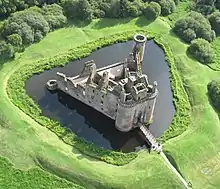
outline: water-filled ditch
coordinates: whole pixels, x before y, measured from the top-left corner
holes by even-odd
[[[68,76],[74,76],[79,74],[83,67],[85,61],[94,60],[98,68],[117,62],[126,58],[132,50],[132,41],[127,41],[129,42],[115,44],[98,50],[92,53],[87,57],[81,60],[74,61],[69,63],[63,67],[55,68],[37,75],[32,76],[26,83],[26,90],[28,95],[32,97],[42,110],[43,115],[60,122],[64,126],[70,128],[73,132],[89,141],[90,141],[99,146],[114,150],[126,152],[135,151],[136,148],[145,144],[144,140],[140,136],[139,129],[126,133],[123,133],[117,130],[114,125],[114,121],[108,118],[100,113],[76,100],[61,92],[55,93],[51,93],[46,89],[45,84],[49,79],[56,79],[56,72],[60,72],[64,73]],[[157,137],[161,135],[169,126],[173,118],[175,111],[172,101],[172,95],[169,77],[169,68],[166,62],[164,53],[160,47],[155,44],[153,40],[147,41],[142,72],[147,74],[150,82],[157,81],[158,85],[159,95],[157,99],[154,116],[154,121],[149,128],[153,135]]]

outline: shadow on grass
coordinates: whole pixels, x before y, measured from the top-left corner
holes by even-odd
[[[107,27],[111,27],[122,24],[125,24],[131,21],[133,18],[116,19],[110,18],[103,18],[105,19],[101,19],[92,26],[92,29],[102,29]]]
[[[147,19],[143,16],[142,16],[138,18],[135,23],[137,26],[142,27],[146,26],[152,23],[153,22],[155,21],[153,20],[149,20]]]
[[[203,63],[196,59],[188,50],[187,48],[186,53],[187,57],[194,61],[195,61],[204,66],[206,66],[212,70],[215,71],[219,71],[217,68],[216,70],[210,66],[212,64],[210,63]]]
[[[34,158],[35,163],[42,169],[53,174],[59,176],[57,177],[63,178],[69,181],[80,185],[86,188],[98,188],[113,189],[113,186],[106,186],[101,180],[97,179],[90,178],[88,174],[87,175],[85,174],[80,173],[66,166],[64,166],[60,167],[60,166],[52,162],[47,159],[40,156],[38,156]],[[72,161],[74,161],[73,158]],[[82,171],[83,173],[83,170]]]
[[[210,97],[209,93],[207,92],[206,94],[210,105],[211,105],[214,111],[215,111],[219,118],[220,120],[220,113],[216,107],[215,106],[213,101]],[[207,88],[207,90],[208,90],[208,89]]]
[[[13,60],[14,59],[3,58],[5,57],[0,57],[0,71],[2,69],[4,64],[9,62]]]
[[[131,20],[136,19],[131,17],[129,18],[113,19],[112,18],[108,19],[110,18],[101,19],[92,26],[92,29],[102,29],[107,27],[111,27],[122,24],[126,24],[130,22]],[[148,25],[152,23],[155,20],[148,20],[143,16],[137,18],[135,24],[140,27],[143,27]]]
[[[122,24],[126,24],[130,22],[132,20],[136,18],[130,17],[128,18],[102,18],[94,20],[93,21],[95,21],[94,25],[91,26],[91,29],[96,29],[96,30],[105,28],[110,27],[116,26]],[[67,28],[69,27],[73,27],[82,28],[88,26],[92,21],[88,21],[72,20],[68,20],[68,22],[65,27]],[[140,27],[143,27],[148,25],[152,23],[155,20],[148,20],[143,16],[139,17],[137,17],[136,20],[135,24]]]
[[[73,20],[68,20],[68,21],[65,27],[74,27],[81,28],[85,27],[91,23],[91,21],[87,21]]]
[[[181,43],[182,42],[184,45],[188,45],[191,43],[188,43],[181,38],[175,33],[173,29],[170,29],[169,34],[171,36],[179,39]]]
[[[183,178],[184,178],[184,177],[181,172],[176,162],[169,151],[164,151],[164,155],[165,154],[167,158],[170,162],[175,168]]]

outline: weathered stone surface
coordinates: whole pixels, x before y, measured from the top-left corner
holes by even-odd
[[[115,120],[115,125],[118,130],[125,132],[129,131],[134,128],[140,123],[147,123],[152,121],[154,109],[158,92],[156,82],[152,85],[149,84],[147,75],[143,74],[141,70],[146,40],[146,37],[140,34],[136,34],[134,37],[134,41],[133,52],[129,54],[128,58],[121,62],[117,63],[98,69],[96,69],[96,65],[94,61],[86,62],[82,71],[78,76],[72,77],[66,77],[63,73],[58,73],[59,78],[57,82],[58,84],[58,89],[67,93],[71,96],[92,107],[98,111]]]

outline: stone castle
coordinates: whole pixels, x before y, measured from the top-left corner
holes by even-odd
[[[64,74],[58,72],[57,75],[59,76],[57,80],[50,80],[46,83],[49,90],[61,90],[78,100],[84,103],[100,112],[114,120],[115,120],[115,127],[119,130],[125,132],[129,131],[137,127],[141,124],[148,124],[152,122],[156,100],[158,93],[156,80],[153,85],[149,84],[147,75],[142,73],[142,65],[147,37],[141,34],[136,34],[134,37],[134,41],[133,52],[123,61],[104,67],[97,69],[94,61],[93,60],[86,62],[83,69],[79,75],[72,77],[68,77]]]

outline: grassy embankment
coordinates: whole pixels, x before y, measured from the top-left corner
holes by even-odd
[[[215,58],[213,62],[215,62],[209,65],[213,70],[220,71],[220,37],[217,37],[212,43],[212,47],[214,50],[215,54]]]
[[[99,35],[101,36],[110,34],[120,30],[127,30],[144,26],[143,21],[141,25],[134,20],[115,26],[117,22],[111,22],[109,26],[100,27],[100,23],[95,22],[84,28],[76,28],[62,29],[49,34],[43,41],[28,48],[19,60],[6,64],[0,72],[0,97],[1,95],[0,103],[4,113],[9,116],[12,123],[12,129],[3,129],[1,132],[1,155],[7,156],[17,167],[24,168],[34,166],[33,156],[40,158],[45,157],[50,161],[53,166],[48,166],[39,161],[45,168],[61,176],[65,176],[65,172],[72,176],[68,178],[79,183],[83,183],[88,182],[88,176],[90,181],[96,181],[89,185],[92,188],[98,188],[98,184],[102,183],[103,188],[110,188],[112,185],[115,188],[179,188],[183,186],[175,181],[175,177],[166,167],[160,158],[153,154],[149,156],[144,152],[140,152],[138,157],[128,165],[121,167],[117,167],[93,160],[80,154],[75,151],[71,154],[71,148],[60,141],[55,135],[39,125],[15,107],[8,98],[5,89],[6,83],[11,74],[20,67],[21,64],[27,64],[39,58],[54,55],[63,52],[69,48],[73,38],[75,36],[74,32],[79,32],[86,36],[84,40],[80,41],[81,44]],[[218,188],[220,184],[219,159],[220,143],[218,139],[220,132],[218,116],[208,102],[206,86],[210,80],[215,79],[219,77],[219,73],[213,71],[207,67],[187,57],[186,52],[187,45],[183,44],[180,40],[171,34],[169,26],[164,22],[159,19],[145,27],[151,30],[163,34],[163,38],[170,46],[175,56],[177,67],[187,90],[192,108],[192,120],[187,131],[178,137],[170,140],[164,145],[164,149],[170,152],[175,160],[181,172],[186,178],[192,182],[194,188],[209,188],[214,189]],[[61,40],[51,45],[50,41],[55,41],[58,35],[65,33],[69,37],[67,45],[61,44]],[[60,167],[63,171],[54,171],[53,167]],[[93,28],[95,24],[99,28]],[[45,50],[45,46],[50,48]],[[83,179],[78,176],[84,176]],[[106,21],[100,21],[106,23]],[[28,145],[26,141],[29,141]]]
[[[0,71],[0,97],[1,95],[0,104],[1,109],[10,120],[12,124],[11,129],[2,129],[0,142],[1,150],[0,155],[7,157],[19,168],[25,169],[40,165],[47,170],[52,172],[60,176],[68,179],[87,188],[152,188],[183,188],[181,184],[175,176],[166,166],[162,159],[156,154],[149,154],[143,151],[138,153],[138,157],[133,161],[125,166],[119,167],[110,165],[103,162],[97,161],[79,153],[78,151],[70,146],[65,144],[54,134],[45,128],[41,126],[11,103],[8,97],[5,89],[9,78],[14,72],[24,65],[32,64],[43,57],[50,57],[87,42],[98,38],[102,36],[107,36],[120,31],[138,29],[142,28],[157,31],[160,27],[160,34],[166,34],[169,30],[168,25],[159,19],[153,23],[146,25],[147,21],[143,18],[123,21],[111,20],[97,20],[83,28],[72,27],[61,29],[49,34],[46,38],[39,43],[31,46],[19,57],[14,61],[6,63]],[[106,23],[109,24],[108,28]]]
[[[139,31],[135,30],[112,35],[106,38],[100,38],[99,40],[88,43],[79,47],[80,48],[75,48],[64,54],[48,59],[39,61],[32,64],[26,65],[22,67],[13,74],[10,78],[8,84],[8,93],[14,104],[15,104],[27,114],[39,123],[45,126],[55,133],[65,142],[73,146],[79,150],[83,153],[88,155],[115,165],[123,165],[129,162],[133,159],[137,157],[137,153],[132,153],[126,154],[112,151],[104,149],[98,148],[94,145],[90,144],[82,139],[73,134],[70,130],[62,127],[59,123],[42,116],[41,115],[41,110],[34,102],[26,93],[24,88],[26,80],[34,74],[42,72],[47,69],[51,69],[52,67],[61,66],[67,63],[71,60],[80,58],[90,54],[92,51],[105,45],[109,45],[116,42],[125,41],[132,38],[135,32],[146,33],[146,31]],[[169,64],[171,68],[171,78],[172,88],[174,96],[174,102],[176,109],[176,115],[171,126],[160,139],[164,141],[180,134],[184,131],[189,123],[190,119],[190,107],[187,101],[187,97],[184,92],[181,82],[175,67],[173,55],[168,46],[164,45],[160,35],[147,31],[148,37],[149,38],[155,37],[155,41],[165,50]]]

